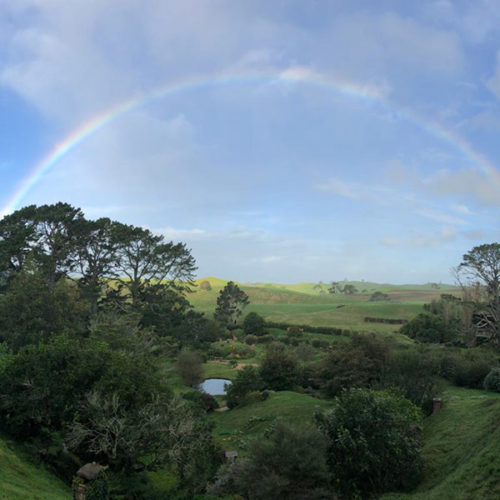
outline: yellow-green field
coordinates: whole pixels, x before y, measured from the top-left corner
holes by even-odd
[[[423,310],[423,305],[445,293],[460,294],[458,289],[448,285],[440,285],[437,289],[429,285],[392,285],[363,282],[350,282],[361,292],[354,295],[339,294],[331,295],[327,293],[327,285],[319,286],[313,283],[303,283],[290,285],[274,284],[238,284],[249,295],[250,305],[245,309],[245,313],[256,311],[268,321],[295,324],[307,324],[313,326],[327,326],[363,332],[373,332],[387,334],[396,333],[400,326],[384,324],[363,322],[366,316],[372,317],[409,320]],[[208,292],[197,287],[195,292],[189,295],[189,299],[196,309],[211,315],[215,309],[217,297],[226,282],[216,278],[203,278],[196,281],[197,285],[204,281],[209,281],[212,288]],[[371,302],[370,297],[377,290],[387,294],[390,300]]]

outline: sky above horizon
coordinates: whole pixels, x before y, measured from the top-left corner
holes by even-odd
[[[496,0],[403,2],[399,1],[205,0],[71,0],[0,0],[0,206],[3,214],[26,205],[65,202],[82,208],[88,218],[108,217],[130,224],[143,226],[189,246],[198,264],[198,275],[254,282],[280,282],[358,280],[399,283],[454,282],[450,271],[473,246],[500,240],[500,5]]]

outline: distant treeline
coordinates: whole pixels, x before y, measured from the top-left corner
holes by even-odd
[[[390,324],[401,325],[407,323],[407,320],[403,319],[380,318],[373,317],[365,317],[363,322],[374,323],[379,323]]]

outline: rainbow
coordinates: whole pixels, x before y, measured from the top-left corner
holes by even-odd
[[[226,76],[194,78],[166,85],[117,104],[97,114],[66,135],[29,173],[22,181],[19,186],[0,211],[1,217],[10,213],[18,208],[28,193],[50,169],[79,145],[121,116],[152,101],[180,93],[207,87],[241,85],[302,83],[328,89],[346,97],[382,105],[401,118],[411,122],[431,135],[453,146],[492,179],[500,187],[500,173],[481,153],[477,151],[463,138],[433,121],[426,119],[407,109],[398,107],[388,101],[376,87],[362,85],[338,78],[328,78],[302,68],[292,68],[281,73],[271,74],[255,74],[244,76]]]

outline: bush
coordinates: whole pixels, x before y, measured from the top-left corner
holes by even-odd
[[[495,392],[500,392],[500,368],[493,368],[484,379],[484,389]]]
[[[381,381],[382,388],[396,388],[400,390],[405,397],[421,408],[425,415],[429,415],[432,411],[433,403],[433,398],[439,393],[438,388],[439,360],[437,360],[421,349],[410,348],[410,349],[398,351],[391,355],[385,366]]]
[[[248,313],[243,322],[243,329],[245,334],[261,335],[265,334],[264,333],[265,320],[261,316],[254,312]]]
[[[385,491],[408,489],[413,488],[419,481],[423,464],[420,454],[421,444],[422,417],[419,409],[405,398],[386,391],[375,391],[367,389],[351,389],[335,399],[334,409],[322,415],[317,415],[317,422],[327,441],[327,456],[329,465],[341,496],[348,499],[375,496]]]
[[[266,388],[274,390],[286,390],[293,389],[299,380],[299,372],[297,364],[294,358],[284,349],[279,346],[271,346],[268,351],[260,369],[260,375],[264,383]]]
[[[257,370],[251,366],[247,366],[239,371],[236,378],[226,391],[226,403],[229,408],[233,408],[243,403],[248,394],[254,391],[260,391],[263,386],[262,380]]]
[[[247,459],[242,459],[234,464],[227,465],[219,470],[216,482],[209,489],[209,493],[215,495],[219,498],[237,494],[239,498],[249,498],[253,500],[283,499],[292,500],[325,500],[333,497],[328,489],[329,485],[328,469],[325,458],[325,446],[323,438],[319,432],[312,427],[302,430],[291,429],[283,424],[278,424],[269,434],[268,439],[257,439],[252,443]]]
[[[198,353],[191,351],[180,351],[177,361],[177,370],[182,379],[183,383],[188,386],[193,386],[199,384],[203,378],[203,370],[201,358]]]
[[[246,335],[244,338],[244,342],[249,345],[252,345],[257,343],[258,341],[258,337],[255,335],[253,335],[249,334],[251,335]]]
[[[422,313],[401,327],[400,332],[420,342],[441,343],[445,343],[453,341],[457,337],[456,329],[452,324],[448,324],[443,318],[434,314]]]

